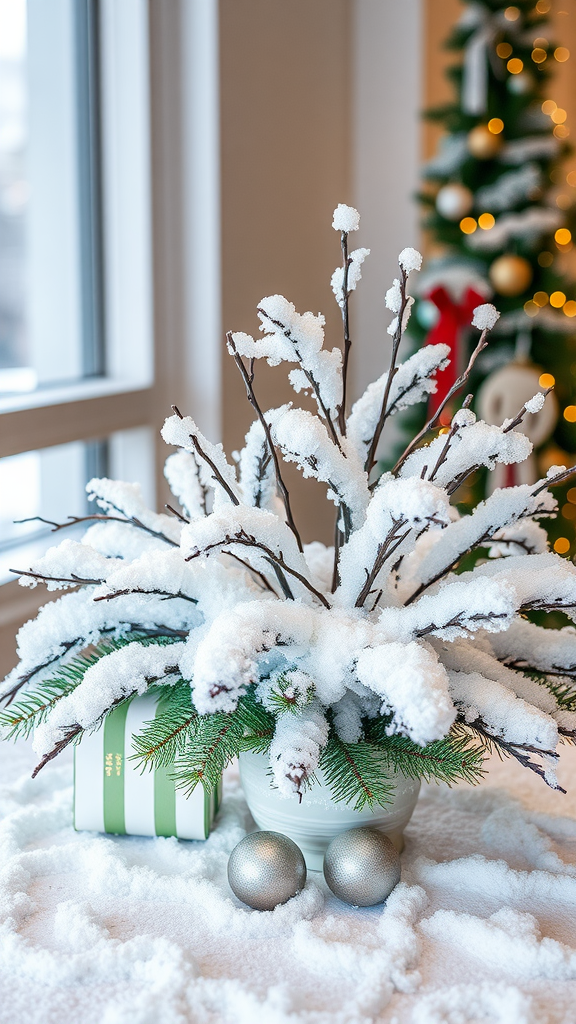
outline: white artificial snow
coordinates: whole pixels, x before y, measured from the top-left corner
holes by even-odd
[[[489,303],[485,303],[476,307],[473,312],[472,325],[480,330],[491,330],[495,325],[499,318],[500,314],[493,305]]]
[[[421,401],[428,395],[436,393],[437,383],[433,375],[448,366],[450,350],[448,345],[439,344],[425,346],[397,367],[390,389],[386,412],[387,416],[393,415],[397,412]],[[383,398],[388,378],[388,371],[369,386],[353,407],[347,422],[347,435],[364,461],[380,415]]]
[[[181,667],[185,676],[193,680],[195,706],[202,715],[214,711],[232,711],[246,687],[259,678],[258,659],[281,642],[293,660],[304,654],[312,639],[314,619],[309,610],[291,602],[281,605],[275,602],[254,602],[242,604],[216,618],[195,652],[186,653],[181,660]]]
[[[447,454],[442,464],[435,470],[434,481],[438,486],[448,486],[470,470],[483,465],[492,471],[497,463],[510,464],[524,461],[532,451],[532,444],[525,434],[512,430],[507,431],[502,427],[488,424],[483,421],[478,421],[468,425],[462,426],[450,440]],[[426,466],[427,474],[431,474],[444,450],[447,442],[446,436],[439,435],[429,445],[424,445],[415,451],[407,458],[400,471],[401,477],[421,476]]]
[[[329,485],[328,496],[336,505],[344,504],[350,513],[353,527],[357,528],[362,524],[369,495],[366,478],[361,464],[355,456],[354,451],[348,450],[345,455],[331,439],[321,420],[305,410],[282,407],[271,419],[273,441],[280,447],[284,460],[296,462],[305,477],[313,477]]]
[[[265,358],[272,367],[284,361],[300,363],[300,369],[290,371],[290,380],[296,391],[310,389],[314,391],[320,414],[324,415],[322,404],[333,416],[341,398],[342,388],[341,374],[342,354],[338,347],[330,351],[323,349],[325,318],[320,314],[316,316],[310,312],[299,314],[292,303],[279,294],[263,298],[259,304],[258,313],[264,334],[260,340],[245,334],[235,332],[232,337],[238,353],[245,358]]]
[[[191,417],[180,417],[175,415],[166,419],[161,432],[163,438],[167,444],[172,444],[196,455],[204,464],[206,468],[206,475],[210,480],[215,492],[215,500],[218,504],[231,502],[230,495],[218,478],[218,474],[223,479],[229,490],[236,495],[238,490],[234,467],[229,464],[221,444],[213,444],[204,437]],[[195,447],[192,438],[196,439],[203,453],[210,460],[210,464]]]
[[[490,641],[496,655],[505,662],[530,667],[537,670],[572,673],[576,672],[576,628],[566,627],[560,630],[546,629],[521,618],[516,618],[505,633],[493,636]]]
[[[266,575],[278,585],[278,572],[285,574],[287,583],[296,595],[307,601],[311,600],[310,591],[289,569],[306,576],[306,563],[296,544],[294,536],[290,529],[270,511],[244,506],[229,506],[204,519],[195,521],[184,527],[182,535],[182,550],[185,558],[213,557],[224,551],[232,552]],[[272,568],[276,565],[278,571]]]
[[[326,744],[328,737],[328,723],[319,706],[312,704],[299,713],[286,713],[278,717],[276,727],[269,754],[275,783],[281,796],[289,797],[302,792],[306,782],[318,767],[321,751]]]
[[[415,299],[411,296],[407,296],[406,302],[402,316],[402,322],[401,329],[402,333],[405,331],[409,321],[411,313],[411,309]],[[399,317],[397,316],[392,320],[387,329],[387,333],[392,336],[396,334],[399,324]]]
[[[448,679],[445,669],[431,648],[414,642],[403,644],[391,642],[376,648],[367,648],[360,653],[357,664],[357,675],[361,682],[382,697],[381,714],[393,714],[391,731],[406,735],[416,743],[424,745],[442,737],[448,732],[455,718],[455,710],[448,692]]]
[[[370,249],[360,248],[353,251],[349,254],[349,263],[347,277],[347,294],[355,290],[362,276],[361,271],[362,265],[365,259],[370,253]],[[331,280],[331,288],[340,307],[344,306],[344,296],[343,292],[344,282],[344,271],[342,267],[337,267],[333,273]]]
[[[178,543],[180,534],[180,523],[169,516],[151,511],[144,502],[140,484],[113,480],[105,478],[89,480],[85,487],[90,501],[95,500],[97,505],[113,517],[119,515],[127,519],[135,521],[144,528],[172,543]]]
[[[504,907],[483,920],[469,914],[461,914],[448,910],[439,910],[423,924],[424,933],[430,938],[440,943],[458,945],[461,949],[463,943],[476,950],[476,956],[486,965],[496,968],[503,963],[508,964],[518,976],[531,981],[544,978],[558,982],[576,980],[576,950],[559,941],[543,938],[537,922],[531,914],[518,912],[508,907]]]
[[[360,215],[355,208],[342,204],[338,204],[337,208],[334,210],[332,226],[334,230],[347,233],[359,229]]]
[[[385,608],[379,615],[379,626],[384,636],[390,639],[398,638],[405,642],[420,636],[435,636],[449,640],[473,635],[478,629],[485,629],[491,632],[507,629],[512,618],[521,603],[516,590],[509,584],[504,571],[501,580],[476,578],[475,573],[463,574],[457,578],[449,577],[436,594],[426,594],[406,608]]]
[[[321,591],[329,592],[332,584],[332,580],[334,559],[334,550],[333,546],[328,547],[320,542],[316,541],[304,545],[304,554],[311,578]]]
[[[209,489],[209,485],[212,486],[208,469],[205,464],[199,460],[195,452],[184,451],[183,449],[169,456],[166,460],[164,468],[164,474],[172,492],[178,500],[189,518],[195,518],[208,514],[207,500]]]
[[[526,402],[525,405],[526,411],[529,413],[534,414],[540,411],[544,405],[546,396],[543,393],[539,392]]]
[[[385,303],[387,308],[396,313],[398,313],[401,307],[402,297],[399,279],[395,278],[391,287],[387,291],[385,297]]]
[[[558,730],[556,722],[548,715],[518,697],[506,687],[494,680],[487,678],[478,672],[465,672],[449,670],[450,693],[454,701],[463,714],[466,721],[471,724],[479,720],[484,723],[489,733],[499,737],[508,743],[525,744],[544,750],[554,751],[558,742]]]
[[[263,508],[274,508],[276,496],[276,479],[274,465],[270,452],[264,429],[259,420],[255,420],[246,435],[245,440],[245,445],[240,454],[239,462],[240,472],[240,485],[242,493],[243,502],[247,505]],[[266,417],[268,422],[269,416],[267,412]]]
[[[414,270],[418,271],[421,269],[423,257],[419,251],[411,247],[407,247],[402,250],[398,258],[398,262],[407,275]]]
[[[498,559],[478,566],[470,573],[462,573],[459,578],[465,585],[468,580],[483,580],[494,582],[500,580],[515,594],[515,601],[517,609],[561,608],[572,618],[576,618],[576,567],[570,562],[551,552],[532,555],[528,559],[524,556],[511,556],[505,559]]]
[[[130,560],[137,557],[145,551],[161,550],[165,552],[169,549],[166,540],[162,537],[146,532],[131,524],[111,521],[97,522],[89,526],[81,540],[82,543],[108,557],[119,558]]]
[[[434,546],[418,567],[418,575],[421,583],[426,584],[448,570],[465,553],[478,546],[486,545],[508,524],[513,524],[522,518],[553,511],[556,506],[555,499],[547,492],[533,496],[534,485],[521,485],[514,487],[497,489],[484,501],[479,503],[470,515],[463,516],[440,533]]]
[[[478,645],[467,645],[455,640],[452,644],[434,642],[434,645],[446,667],[459,673],[473,672],[504,687],[527,703],[527,714],[532,714],[534,707],[552,717],[561,727],[573,730],[576,724],[576,713],[559,708],[555,696],[549,688],[526,675],[522,672],[513,670],[500,662],[491,651],[484,650]],[[506,710],[501,728],[506,729],[509,723],[509,717]],[[485,643],[495,651],[497,647],[492,637]]]
[[[106,557],[87,545],[67,538],[58,545],[50,548],[44,555],[31,564],[30,571],[39,574],[49,591],[68,589],[85,581],[92,582],[100,582],[115,568],[122,564],[121,560]],[[39,581],[29,576],[19,576],[20,585],[34,588]]]
[[[56,703],[48,721],[37,726],[34,736],[34,749],[39,756],[47,754],[72,726],[79,725],[87,730],[100,720],[103,714],[117,701],[131,694],[144,692],[154,680],[170,681],[169,671],[176,668],[185,644],[179,642],[165,646],[154,644],[146,645],[136,642],[102,657],[86,671],[80,684],[69,694]]]
[[[332,718],[335,730],[340,739],[346,743],[355,743],[361,740],[363,732],[362,716],[366,713],[359,696],[349,690],[343,697],[332,706]]]
[[[362,528],[357,529],[344,549],[340,558],[341,582],[335,598],[341,604],[353,606],[378,558],[385,557],[389,566],[398,556],[399,551],[397,543],[406,534],[413,530],[422,531],[432,519],[445,524],[449,522],[448,503],[444,492],[427,481],[416,479],[399,481],[384,477],[381,481],[372,498],[366,512],[366,521]]]
[[[514,525],[506,527],[493,533],[493,540],[489,547],[489,557],[493,558],[510,555],[537,554],[548,551],[548,536],[545,530],[535,520],[527,518]],[[555,509],[557,502],[547,493],[550,508]]]

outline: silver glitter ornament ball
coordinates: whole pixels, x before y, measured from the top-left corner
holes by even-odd
[[[337,836],[330,844],[326,852],[324,862],[324,876],[331,891],[342,901],[352,905],[362,907],[371,906],[384,902],[400,880],[400,856],[389,838],[378,830],[366,828],[354,828]]]
[[[235,895],[244,903],[256,910],[271,910],[298,894],[304,887],[306,880],[306,865],[299,847],[288,837],[272,831],[259,831],[247,835],[232,851],[228,864],[228,881]]]

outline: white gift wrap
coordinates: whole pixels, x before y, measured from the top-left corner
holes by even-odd
[[[200,783],[187,798],[170,777],[171,768],[143,769],[133,760],[132,735],[136,734],[162,710],[162,701],[158,694],[147,694],[141,697],[136,696],[109,713],[100,728],[91,734],[86,734],[75,747],[74,766],[74,828],[80,830],[147,836],[175,836],[180,839],[205,840],[208,836],[221,799],[221,787],[210,793]]]

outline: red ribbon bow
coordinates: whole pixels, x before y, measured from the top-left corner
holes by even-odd
[[[425,344],[434,344],[443,343],[450,347],[450,363],[444,370],[437,373],[437,392],[430,396],[429,412],[433,415],[457,379],[461,362],[459,349],[461,328],[470,324],[474,309],[485,301],[484,297],[469,287],[461,302],[456,303],[444,286],[438,286],[431,291],[427,297],[441,311],[438,321],[428,334]]]

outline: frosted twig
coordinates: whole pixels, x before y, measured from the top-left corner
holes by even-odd
[[[408,274],[401,265],[399,282],[401,299],[397,320],[397,324],[392,343],[392,351],[390,365],[383,396],[379,419],[370,444],[365,463],[365,471],[370,474],[376,461],[376,452],[388,413],[387,407],[392,381],[397,371],[396,362],[403,332],[403,321],[408,299],[406,288]]]
[[[33,578],[41,582],[57,582],[80,586],[81,585],[102,585],[106,580],[100,579],[83,578],[71,573],[71,577],[59,577],[51,576],[31,571],[8,569],[9,572],[19,576],[25,576]]]
[[[53,748],[50,752],[45,755],[34,769],[32,773],[33,780],[45,765],[57,756],[83,731],[82,726],[78,725],[74,725],[66,732],[64,736]]]
[[[458,430],[461,429],[462,424],[455,422],[452,425],[448,434],[443,448],[439,455],[436,463],[428,477],[428,481],[433,481],[440,467],[445,461],[453,439]],[[462,409],[467,409],[471,403],[473,398],[473,394],[468,394],[462,405]]]
[[[235,560],[250,572],[262,586],[266,590],[272,593],[275,597],[279,597],[264,574],[259,571],[237,555],[231,552],[223,552],[229,557]]]
[[[414,636],[420,638],[433,633],[439,630],[446,630],[451,627],[461,626],[465,627],[466,623],[471,622],[492,622],[499,619],[507,619],[509,615],[505,612],[500,613],[490,612],[481,612],[470,614],[464,611],[455,615],[450,619],[440,625],[431,622],[427,626],[414,630]]]
[[[528,411],[526,405],[523,405],[519,412],[514,419],[509,422],[503,430],[504,433],[507,433],[523,422],[524,417]],[[545,389],[541,394],[546,398],[549,393],[555,389],[552,386]]]
[[[241,530],[233,535],[229,535],[217,542],[208,545],[201,550],[196,551],[186,557],[185,561],[190,561],[207,551],[222,548],[229,544],[236,544],[262,551],[266,558],[274,569],[287,598],[294,601],[294,596],[288,587],[286,591],[286,582],[283,576],[286,572],[295,578],[327,608],[331,607],[323,594],[319,591],[307,580],[305,576],[285,562],[282,553],[278,554],[262,542],[257,541],[255,537],[248,534]]]
[[[294,534],[299,550],[304,551],[300,535],[293,518],[290,504],[289,493],[282,478],[279,460],[271,435],[270,427],[266,420],[256,397],[253,385],[254,377],[254,358],[250,362],[249,372],[234,343],[232,332],[227,332],[226,338],[229,352],[233,355],[234,360],[243,380],[248,400],[256,413],[264,431],[269,451],[273,461],[276,479],[277,487],[284,505],[287,524]]]
[[[185,524],[189,524],[190,520],[180,512],[173,507],[173,506],[168,503],[166,503],[164,507],[178,519]]]
[[[329,412],[322,397],[321,390],[318,380],[314,376],[312,372],[304,366],[297,342],[289,328],[279,320],[272,317],[261,307],[257,307],[257,311],[263,321],[267,320],[275,327],[279,329],[287,339],[291,342],[303,372],[314,391],[319,406],[326,422],[327,427],[333,441],[342,452],[342,449],[338,435]]]
[[[145,525],[135,517],[127,517],[122,513],[120,509],[115,509],[122,514],[118,516],[113,516],[102,513],[95,513],[80,517],[76,516],[69,516],[67,522],[59,523],[48,520],[40,516],[29,517],[15,522],[19,524],[28,522],[37,521],[53,527],[52,532],[56,532],[82,523],[91,521],[104,522],[116,522],[133,526],[148,533],[152,536],[164,541],[168,544],[174,547],[179,547],[178,543],[174,541],[161,532],[153,529]]]
[[[355,607],[361,608],[372,590],[372,586],[385,562],[394,552],[410,532],[411,527],[398,538],[398,531],[404,527],[408,521],[405,517],[393,521],[393,525],[385,539],[378,547],[376,557],[371,569],[367,573],[367,578],[355,602]]]
[[[213,461],[202,448],[198,439],[192,432],[189,436],[192,443],[198,454],[210,468],[215,478],[230,498],[233,504],[237,506],[241,503],[218,469]],[[184,418],[177,406],[171,405],[175,414],[179,419],[183,420]]]
[[[552,486],[555,486],[576,473],[576,465],[565,470],[550,478],[548,478],[531,493],[535,496],[541,492]]]
[[[530,754],[547,757],[550,761],[555,762],[559,761],[559,755],[554,751],[545,750],[529,745],[514,744],[494,735],[488,731],[480,720],[476,720],[469,727],[482,736],[489,745],[494,747],[502,760],[502,753],[513,757],[524,767],[528,768],[544,780],[548,786],[565,794],[567,792],[559,785],[553,786],[549,781],[545,772],[541,765],[531,759]]]
[[[344,342],[342,373],[342,398],[338,413],[338,420],[339,430],[342,435],[346,435],[346,410],[348,365],[351,342],[349,331],[349,302],[348,277],[351,260],[348,255],[348,233],[342,230],[341,235],[342,267],[343,271],[342,292],[342,305],[341,309],[343,326]]]
[[[115,600],[114,599],[132,594],[140,594],[158,596],[164,600],[178,598],[194,604],[198,604],[198,600],[181,592],[174,593],[169,591],[141,588],[137,587],[135,588],[128,588],[99,596],[94,598],[94,602]]]
[[[429,419],[422,429],[418,432],[402,454],[393,468],[392,473],[396,475],[408,457],[414,450],[425,435],[436,426],[444,409],[449,403],[453,397],[467,381],[478,357],[488,344],[487,338],[488,330],[484,329],[464,371],[456,381],[440,404],[434,416]]]

